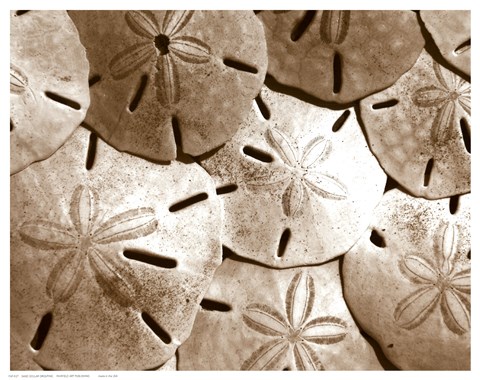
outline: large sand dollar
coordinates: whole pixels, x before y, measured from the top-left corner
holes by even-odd
[[[470,168],[471,84],[439,64],[424,50],[414,67],[406,73],[392,86],[361,101],[360,106],[360,115],[365,127],[371,149],[387,173],[414,195],[432,199],[470,192]]]
[[[373,370],[382,369],[372,348],[361,335],[349,312],[343,299],[339,273],[338,259],[325,265],[279,270],[251,264],[232,258],[227,258],[217,270],[213,281],[202,303],[203,308],[197,315],[191,336],[179,349],[178,370]]]
[[[270,91],[265,87],[261,94],[262,113],[255,103],[250,114],[232,140],[216,153],[201,163],[216,181],[217,187],[236,190],[222,195],[225,212],[225,219],[223,231],[223,244],[244,256],[270,266],[279,268],[321,263],[345,253],[355,242],[368,225],[373,209],[380,200],[385,186],[386,176],[370,151],[353,109],[335,111],[310,105],[289,96]]]
[[[211,178],[196,164],[174,162],[170,165],[157,165],[136,157],[116,151],[101,140],[97,142],[95,159],[88,170],[85,163],[89,148],[90,132],[79,127],[70,140],[50,158],[34,164],[11,178],[11,335],[12,355],[21,351],[19,357],[12,357],[12,369],[20,370],[36,365],[53,370],[140,370],[157,368],[171,358],[180,344],[188,337],[200,301],[220,261],[220,209]]]
[[[16,173],[34,162],[47,158],[63,144],[83,120],[90,102],[88,83],[89,66],[84,47],[80,42],[77,30],[65,11],[10,11],[10,173]]]
[[[369,228],[350,251],[345,255],[343,271],[345,300],[361,327],[380,344],[385,355],[399,368],[407,370],[470,370],[470,295],[471,283],[470,260],[470,195],[434,201],[413,197],[398,190],[391,190],[385,194],[380,205],[376,209]]]
[[[267,63],[266,46],[262,25],[251,11],[76,11],[70,14],[80,32],[80,37],[86,48],[91,67],[91,88],[92,104],[86,120],[106,141],[117,149],[155,160],[165,161],[175,159],[177,152],[176,141],[185,153],[199,155],[220,145],[232,136],[248,113],[252,99],[258,94],[265,76]]]

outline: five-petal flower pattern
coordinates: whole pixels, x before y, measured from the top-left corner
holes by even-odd
[[[108,244],[137,238],[149,235],[155,231],[158,223],[153,209],[148,207],[128,210],[112,217],[103,222],[99,220],[98,195],[95,190],[80,185],[75,188],[70,202],[69,217],[71,225],[65,226],[48,220],[42,219],[23,223],[20,227],[19,233],[22,241],[31,246],[43,250],[66,251],[53,268],[48,278],[46,287],[47,293],[55,303],[65,302],[75,293],[85,273],[85,263],[88,262],[98,284],[108,296],[121,305],[128,305],[133,303],[135,292],[134,286],[119,269],[114,257],[110,257],[101,247]]]
[[[439,108],[433,121],[431,132],[431,138],[434,144],[443,143],[450,138],[450,134],[454,127],[454,116],[456,108],[459,106],[470,115],[471,111],[471,100],[470,96],[471,88],[470,84],[455,74],[439,65],[437,62],[433,61],[433,67],[436,78],[440,85],[432,85],[420,88],[413,94],[412,99],[415,105],[419,107],[434,107]]]
[[[112,58],[109,65],[111,74],[114,79],[123,79],[148,62],[156,61],[155,66],[157,70],[155,77],[155,83],[157,99],[163,105],[177,104],[180,99],[179,79],[177,63],[203,64],[210,60],[211,49],[208,45],[196,37],[179,34],[189,22],[193,15],[194,11],[166,11],[163,21],[160,25],[152,11],[128,11],[124,18],[132,32],[147,40],[130,46]]]
[[[321,173],[317,165],[326,160],[331,149],[331,145],[330,141],[322,137],[315,138],[310,141],[301,155],[300,159],[298,159],[299,155],[293,144],[285,134],[274,128],[267,130],[266,139],[268,143],[279,156],[283,162],[285,166],[280,166],[265,175],[263,173],[254,176],[248,185],[258,186],[271,185],[288,181],[288,184],[283,193],[282,198],[282,207],[285,215],[294,217],[301,208],[306,197],[307,188],[323,198],[339,200],[347,198],[347,191],[344,185],[336,179],[328,175]]]
[[[470,330],[470,268],[461,270],[455,268],[455,262],[458,240],[458,234],[457,227],[453,224],[447,224],[443,232],[440,248],[435,250],[435,263],[416,255],[407,255],[399,264],[400,270],[412,283],[421,285],[420,288],[399,302],[394,312],[394,319],[402,327],[409,330],[421,325],[433,312],[438,303],[440,303],[440,311],[445,324],[455,334],[461,335]]]
[[[274,338],[259,347],[242,365],[241,370],[262,370],[281,369],[287,356],[293,352],[294,361],[297,370],[323,370],[324,367],[311,344],[333,344],[341,341],[345,338],[347,325],[342,319],[332,316],[323,316],[308,320],[311,314],[315,298],[315,286],[313,278],[307,273],[298,272],[291,281],[286,294],[285,305],[286,319],[282,313],[265,304],[254,303],[247,306],[243,315],[243,321],[251,329],[263,335]]]

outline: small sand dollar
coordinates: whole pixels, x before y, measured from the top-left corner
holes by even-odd
[[[468,75],[470,75],[471,71],[471,15],[469,10],[421,10],[420,15],[427,29],[431,34],[436,44],[444,58],[450,63]]]
[[[179,349],[178,370],[377,370],[382,369],[372,348],[361,335],[346,306],[342,296],[338,260],[319,266],[277,270],[247,263],[232,257],[225,260],[217,270],[210,288],[201,304],[203,308],[197,315],[191,336]]]
[[[385,194],[380,205],[376,209],[370,226],[353,248],[345,255],[343,271],[345,298],[350,309],[362,328],[380,344],[386,356],[399,368],[407,370],[470,370],[470,295],[471,283],[470,260],[470,194],[436,201],[412,197],[398,190],[391,190]]]
[[[439,64],[424,50],[414,67],[400,78],[394,85],[361,101],[360,106],[360,115],[365,127],[371,149],[387,173],[414,195],[432,199],[447,197],[452,195],[470,192],[470,166],[471,84]]]
[[[325,10],[323,11],[294,11],[284,12],[268,11],[257,14],[264,24],[269,56],[268,72],[283,84],[300,89],[323,100],[341,103],[350,103],[392,85],[399,77],[413,66],[424,45],[424,40],[415,13],[410,11],[373,11]]]
[[[232,140],[216,153],[201,163],[213,177],[222,196],[225,213],[223,232],[223,244],[244,256],[270,266],[279,268],[321,263],[346,252],[355,242],[368,225],[372,210],[380,200],[385,186],[386,176],[370,151],[356,118],[354,110],[334,111],[313,106],[286,95],[273,92],[265,87],[257,100],[262,108],[262,113],[255,102],[249,116]]]
[[[11,174],[18,172],[34,162],[47,158],[63,144],[83,120],[90,102],[88,83],[89,66],[84,47],[80,42],[77,30],[65,11],[10,11],[10,170]]]
[[[266,45],[262,25],[251,11],[71,11],[71,16],[79,30],[80,37],[86,48],[91,67],[91,85],[92,106],[85,121],[116,149],[151,159],[164,161],[176,159],[178,142],[184,152],[195,156],[206,152],[224,143],[236,132],[240,123],[248,114],[252,99],[258,94],[265,76],[267,63]]]
[[[80,126],[64,146],[48,159],[34,164],[11,178],[11,310],[12,354],[20,351],[19,361],[12,356],[12,369],[21,370],[31,364],[54,370],[141,370],[158,368],[173,356],[177,348],[189,335],[199,303],[220,261],[220,209],[213,182],[199,165],[174,162],[170,165],[157,165],[134,156],[116,151],[101,140],[97,140],[94,160],[85,158],[92,153],[91,133]]]

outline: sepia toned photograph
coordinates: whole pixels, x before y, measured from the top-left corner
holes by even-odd
[[[9,374],[43,371],[262,371],[471,371],[471,10],[10,10],[10,131]]]

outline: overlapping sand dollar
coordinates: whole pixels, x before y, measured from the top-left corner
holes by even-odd
[[[347,308],[342,296],[338,260],[319,266],[277,270],[227,258],[217,270],[213,281],[202,303],[207,307],[198,313],[191,336],[179,349],[178,366],[179,370],[352,370],[382,369],[372,348],[361,335]]]
[[[173,162],[169,165],[157,165],[131,155],[119,153],[99,139],[93,164],[89,171],[85,167],[90,132],[79,127],[69,141],[50,158],[34,164],[11,178],[11,317],[12,347],[25,353],[23,363],[12,358],[12,369],[19,370],[28,358],[45,368],[60,370],[139,370],[155,368],[164,363],[173,356],[177,347],[188,337],[200,301],[220,261],[220,210],[212,180],[198,165]],[[189,205],[178,203],[190,199]]]
[[[432,199],[470,192],[470,113],[471,107],[470,84],[436,62],[424,51],[412,69],[401,77],[394,85],[361,101],[360,106],[360,115],[365,127],[370,146],[385,171],[414,195]]]
[[[300,89],[323,100],[344,103],[352,102],[391,85],[414,64],[424,45],[424,40],[414,12],[408,11],[350,11],[346,10],[326,11],[299,11],[279,12],[271,11],[261,12],[258,16],[264,24],[269,56],[268,72],[280,82]]]
[[[355,318],[366,332],[377,340],[386,356],[402,370],[466,370],[470,369],[470,211],[470,195],[459,196],[458,202],[447,199],[433,201],[412,197],[398,190],[391,190],[385,194],[381,204],[377,208],[369,229],[345,257],[343,266],[344,290],[346,301]]]
[[[269,115],[267,121],[255,104],[249,116],[232,140],[212,156],[200,163],[214,178],[218,187],[228,189],[232,185],[238,186],[236,191],[222,195],[225,214],[223,233],[223,244],[244,256],[273,267],[288,267],[321,263],[346,252],[355,242],[368,225],[372,210],[380,200],[385,186],[386,176],[369,150],[353,109],[342,111],[334,111],[313,106],[286,95],[273,92],[264,87],[261,93],[262,102],[267,107]]]
[[[33,162],[47,158],[64,143],[84,118],[90,102],[88,83],[89,66],[84,48],[80,42],[76,28],[65,11],[10,11],[10,170],[12,174],[22,170]]]
[[[78,11],[69,13],[79,29],[81,40],[85,44],[91,67],[91,88],[92,104],[86,120],[108,143],[120,150],[156,160],[173,160],[176,156],[175,129],[180,130],[176,138],[185,153],[199,155],[220,145],[232,136],[248,113],[252,99],[258,94],[265,76],[267,63],[266,46],[262,25],[252,11]]]
[[[450,63],[468,75],[471,73],[471,15],[469,10],[421,10],[420,15],[427,29],[431,34],[443,57]]]

